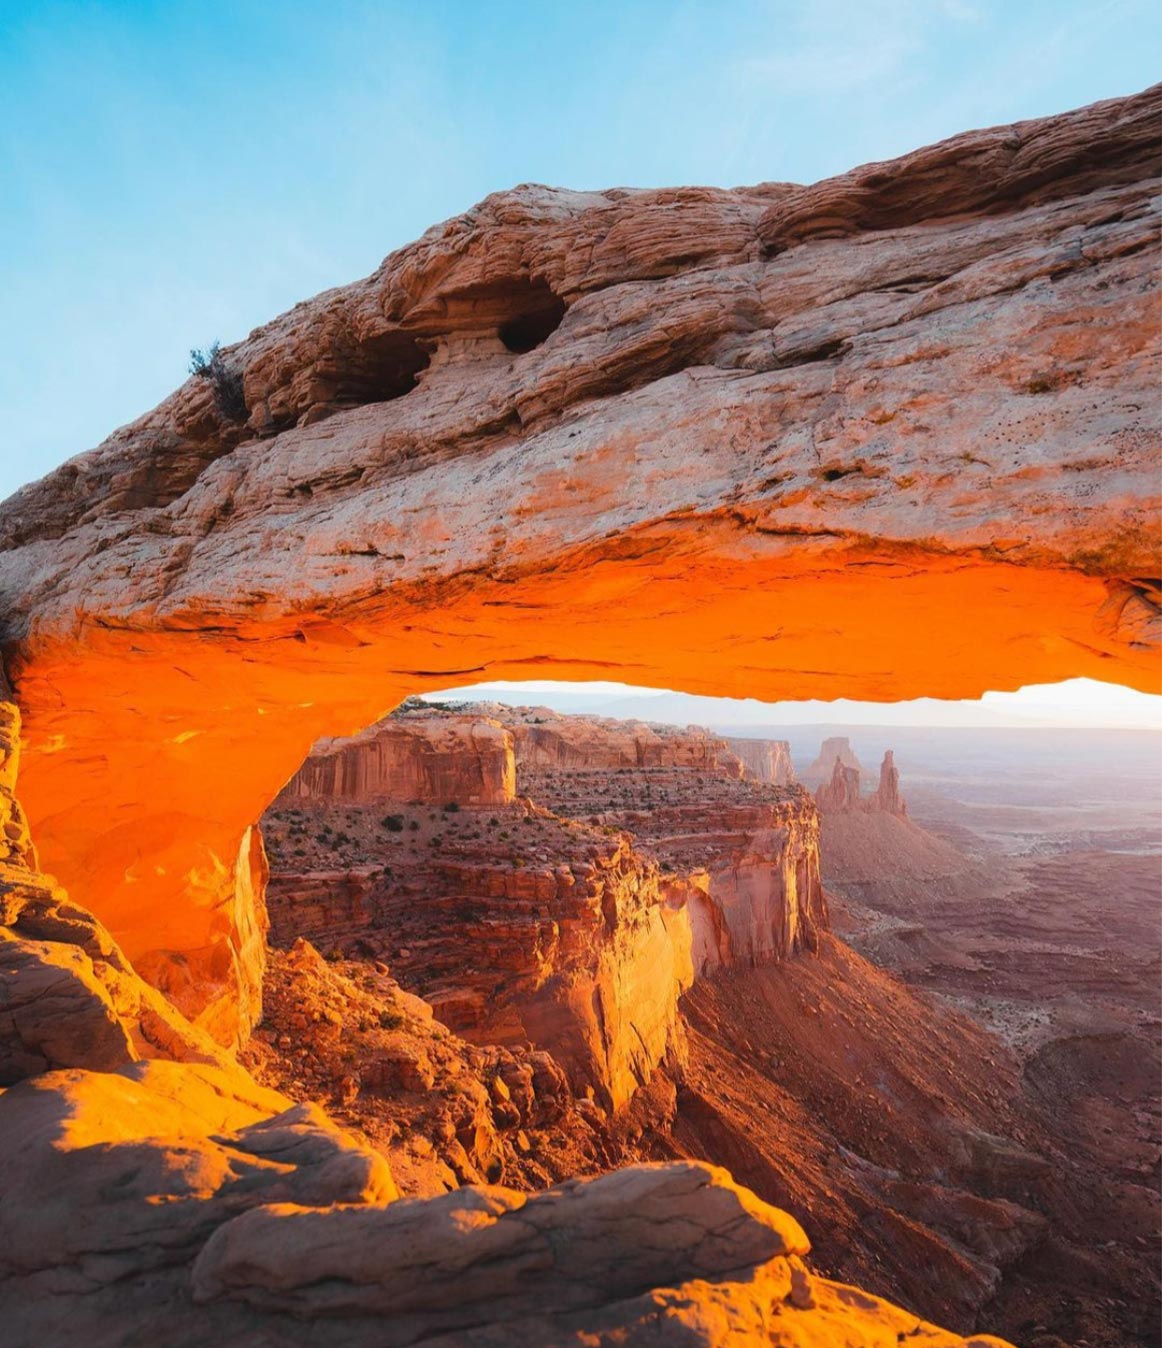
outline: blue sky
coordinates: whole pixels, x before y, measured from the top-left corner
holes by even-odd
[[[304,297],[371,271],[386,253],[489,193],[525,180],[584,187],[817,179],[976,126],[1046,114],[1145,87],[1158,72],[1159,22],[1154,1],[828,0],[642,0],[506,3],[502,0],[414,0],[410,3],[221,3],[0,0],[0,407],[0,499],[152,406],[184,378],[188,350],[217,338],[229,343]]]

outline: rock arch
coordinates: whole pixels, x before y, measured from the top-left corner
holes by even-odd
[[[226,353],[245,378],[251,437],[222,439],[193,380],[148,415],[0,507],[0,632],[27,729],[22,789],[46,866],[106,922],[138,965],[224,1042],[244,1031],[255,1002],[247,889],[262,861],[248,829],[319,735],[356,731],[411,692],[492,677],[612,678],[703,693],[778,697],[961,697],[1079,674],[1157,690],[1158,658],[1157,157],[1158,89],[1063,116],[970,135],[812,188],[575,193],[528,187],[494,197],[390,257],[371,278],[296,307]],[[343,353],[390,352],[415,389],[350,407],[318,390],[363,388]],[[556,296],[565,311],[547,341],[514,354],[496,332],[533,294]]]

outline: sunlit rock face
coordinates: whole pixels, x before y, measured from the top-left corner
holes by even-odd
[[[70,898],[53,878],[40,872],[16,792],[20,747],[20,713],[14,704],[0,700],[0,907],[0,1088],[54,1069],[81,1068],[108,1071],[153,1058],[208,1064],[233,1074],[239,1071],[210,1038],[189,1024],[168,1000],[140,977],[103,925]]]
[[[663,1063],[679,1069],[686,1053],[678,1002],[696,975],[726,965],[751,964],[813,949],[826,918],[819,873],[817,812],[807,792],[759,781],[721,739],[705,731],[491,704],[486,722],[477,703],[455,713],[423,706],[392,716],[359,737],[318,746],[262,820],[275,857],[270,889],[274,941],[287,947],[304,934],[351,953],[378,954],[456,1032],[477,1042],[537,1045],[562,1062],[578,1092],[589,1086],[613,1109],[621,1108]],[[464,771],[461,732],[480,723],[507,746],[507,776],[521,799],[481,807],[475,771]],[[413,776],[395,777],[395,798],[349,790],[349,775],[330,768],[349,759],[381,763],[380,741],[396,762],[424,761],[440,788],[417,797]],[[781,741],[754,760],[776,770],[786,755]]]
[[[668,872],[672,894],[680,895],[690,923],[695,971],[783,958],[814,946],[816,933],[827,924],[819,868],[817,811],[809,795],[800,788],[781,788],[734,753],[734,744],[750,744],[752,762],[778,777],[787,747],[780,741],[725,741],[698,727],[646,727],[652,738],[649,754],[626,752],[626,740],[638,737],[637,723],[557,714],[540,709],[514,708],[501,713],[511,726],[516,744],[518,789],[563,815],[603,827],[624,829],[634,838],[636,847]]]
[[[911,1341],[946,1348],[965,1343],[889,1303],[814,1275],[804,1261],[810,1246],[797,1222],[711,1166],[690,1162],[626,1168],[591,1182],[570,1181],[533,1196],[495,1187],[467,1187],[431,1201],[402,1202],[384,1157],[334,1125],[320,1109],[259,1085],[140,979],[94,918],[30,868],[27,835],[21,832],[21,855],[0,861],[0,1289],[5,1342],[21,1348],[86,1340],[95,1344],[165,1343],[173,1348],[244,1342],[335,1346],[441,1344],[448,1348],[686,1343],[718,1348],[753,1342],[775,1322],[796,1343]],[[9,816],[20,817],[15,795],[19,718],[15,706],[0,703],[0,779]],[[300,977],[325,965],[301,946],[291,962]]]
[[[321,741],[281,793],[282,800],[315,799],[366,801],[378,799],[442,804],[449,801],[478,806],[507,805],[516,795],[513,738],[500,724],[486,717],[415,716],[387,719],[351,738]]]
[[[1157,90],[1045,120],[974,133],[814,186],[577,193],[530,187],[493,197],[390,257],[371,277],[298,306],[224,353],[244,381],[247,421],[224,422],[205,380],[192,379],[155,410],[12,499],[0,512],[0,622],[28,734],[24,797],[47,867],[71,887],[83,882],[100,919],[158,982],[180,985],[220,1039],[244,1033],[252,1011],[234,875],[244,834],[321,735],[354,734],[411,692],[488,678],[591,678],[763,698],[958,696],[1081,675],[1157,688],[1157,245]]]
[[[545,708],[497,708],[495,714],[511,725],[517,763],[525,772],[544,770],[603,770],[614,771],[668,768],[723,772],[735,777],[743,777],[743,767],[726,740],[694,725],[683,730],[671,726],[593,716],[568,716]]]
[[[727,737],[725,741],[730,751],[735,754],[754,777],[761,781],[782,785],[791,784],[796,778],[791,758],[789,742],[784,740]]]

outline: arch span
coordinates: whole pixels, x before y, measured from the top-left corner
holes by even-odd
[[[758,698],[962,696],[1081,675],[1158,690],[1157,151],[1158,90],[1049,120],[979,133],[811,188],[582,194],[527,187],[493,198],[391,257],[373,277],[300,306],[228,352],[245,379],[250,426],[222,428],[193,380],[152,413],[0,507],[0,588],[5,652],[27,723],[22,790],[47,867],[107,923],[140,967],[224,1041],[243,1029],[255,1006],[256,930],[246,893],[261,859],[247,830],[319,735],[355,731],[416,690],[495,678],[594,678]],[[333,407],[319,391],[343,385],[345,354],[417,342],[431,357],[408,396]],[[533,288],[561,298],[561,323],[529,351],[508,350],[496,326]]]

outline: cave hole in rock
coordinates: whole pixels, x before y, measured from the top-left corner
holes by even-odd
[[[548,286],[541,283],[532,283],[521,300],[527,307],[500,325],[499,336],[506,349],[515,354],[524,354],[543,344],[562,322],[567,306]]]
[[[397,330],[386,332],[360,342],[342,362],[335,379],[334,403],[338,406],[356,406],[389,401],[404,396],[417,386],[419,374],[429,365],[430,354],[413,334]]]

